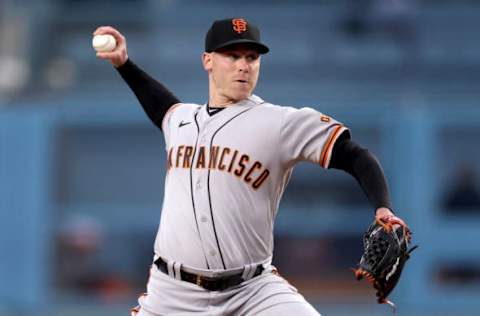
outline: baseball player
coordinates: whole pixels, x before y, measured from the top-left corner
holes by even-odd
[[[209,98],[205,104],[183,103],[163,85],[141,70],[128,56],[125,37],[115,29],[107,26],[97,28],[94,34],[110,34],[115,37],[118,46],[111,52],[96,53],[99,58],[110,61],[133,91],[149,118],[164,134],[167,158],[164,200],[146,294],[139,298],[139,306],[132,310],[132,315],[144,316],[171,315],[320,315],[271,265],[273,249],[273,227],[280,200],[296,162],[308,161],[326,168],[342,169],[356,178],[372,204],[377,215],[392,215],[392,208],[384,175],[380,165],[374,156],[351,140],[349,129],[336,120],[311,108],[297,108],[274,105],[253,94],[258,79],[262,57],[269,52],[269,48],[261,41],[259,29],[243,17],[215,21],[207,32],[202,62],[209,81]]]

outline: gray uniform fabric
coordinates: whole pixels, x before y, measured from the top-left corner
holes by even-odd
[[[311,108],[296,109],[268,104],[255,95],[245,100],[230,106],[213,116],[208,115],[205,105],[179,104],[166,114],[163,124],[168,160],[164,199],[160,226],[155,245],[155,254],[169,260],[173,260],[197,269],[216,270],[227,270],[265,261],[273,255],[273,227],[280,200],[295,164],[300,161],[309,161],[327,168],[335,139],[346,129],[343,125]]]
[[[161,257],[168,265],[168,275],[152,267],[147,295],[140,298],[140,315],[188,315],[194,313],[198,315],[319,315],[287,281],[272,272],[273,228],[280,200],[295,164],[301,161],[313,162],[328,169],[334,142],[347,129],[337,121],[311,108],[296,108],[273,105],[254,95],[245,100],[229,106],[213,116],[209,116],[206,105],[180,103],[171,107],[164,117],[162,124],[168,157],[164,199],[160,225],[155,244],[155,259]],[[242,273],[243,284],[223,291],[208,291],[194,284],[180,280],[180,269],[193,273],[212,277]],[[266,269],[262,275],[252,278],[253,272],[260,263]]]
[[[183,315],[214,316],[236,315],[241,316],[268,316],[291,315],[319,316],[320,315],[297,291],[294,287],[281,277],[270,271],[230,289],[223,291],[208,291],[194,284],[177,280],[160,271],[152,265],[150,278],[148,284],[148,294],[142,295],[139,299],[140,308],[138,312],[132,311],[133,316],[155,316],[166,315],[179,316]]]

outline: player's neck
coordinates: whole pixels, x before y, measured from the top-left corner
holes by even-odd
[[[211,108],[221,108],[230,106],[243,100],[241,100],[235,99],[230,97],[211,92],[209,96],[209,101],[208,103]]]
[[[233,100],[233,99],[218,97],[214,97],[210,96],[209,101],[208,103],[210,107],[216,108],[220,108],[227,107],[237,102],[238,101]]]

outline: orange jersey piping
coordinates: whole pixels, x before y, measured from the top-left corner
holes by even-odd
[[[333,132],[332,132],[323,149],[319,160],[320,164],[323,168],[327,168],[330,160],[331,152],[335,143],[335,142],[342,132],[347,129],[342,125],[340,124],[336,124],[336,126]]]

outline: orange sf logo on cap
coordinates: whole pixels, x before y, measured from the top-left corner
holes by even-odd
[[[232,20],[233,30],[239,34],[243,32],[247,31],[247,23],[244,19],[240,18],[236,19],[234,19]]]

